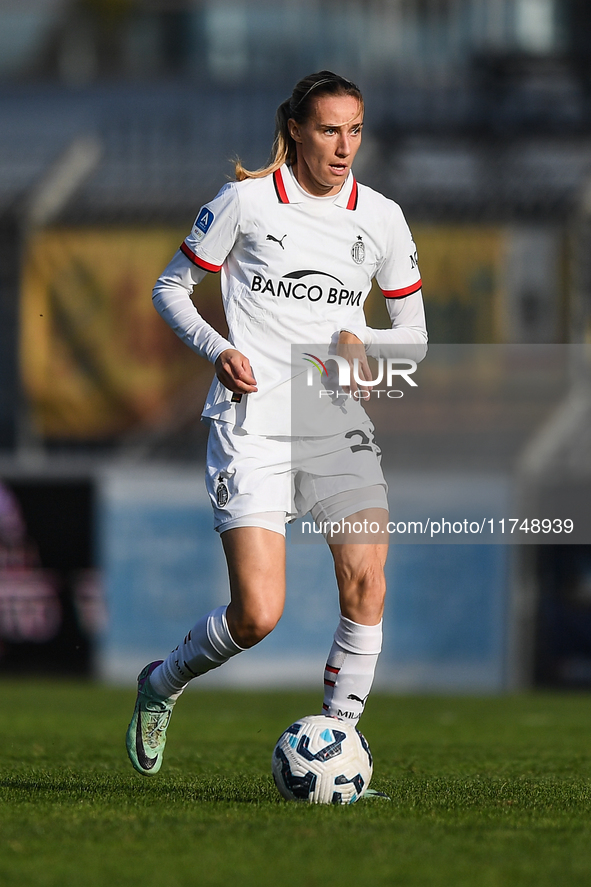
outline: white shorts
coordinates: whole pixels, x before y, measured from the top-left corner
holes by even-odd
[[[380,466],[380,451],[373,439],[373,427],[368,420],[363,427],[328,437],[299,438],[252,435],[229,423],[216,421],[210,423],[207,453],[206,485],[213,506],[215,529],[220,532],[239,526],[258,526],[285,534],[285,524],[311,511],[315,521],[336,521],[367,508],[387,508],[387,486]]]

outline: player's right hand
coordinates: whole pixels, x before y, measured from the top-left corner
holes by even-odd
[[[235,349],[227,349],[220,354],[215,362],[216,375],[220,382],[228,389],[234,393],[239,394],[257,392],[256,380],[252,371],[249,361],[242,353]]]

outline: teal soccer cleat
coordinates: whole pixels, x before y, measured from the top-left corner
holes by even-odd
[[[160,769],[166,741],[166,732],[176,700],[162,698],[152,691],[149,681],[149,676],[162,661],[154,661],[146,666],[138,675],[138,692],[134,712],[126,736],[126,744],[128,755],[134,768],[143,775],[150,776],[157,774]]]

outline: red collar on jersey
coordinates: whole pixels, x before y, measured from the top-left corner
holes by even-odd
[[[283,204],[288,204],[289,200],[286,192],[284,182],[279,168],[273,174],[273,180],[276,193],[279,201]]]
[[[281,169],[277,169],[273,174],[273,181],[275,189],[279,202],[283,204],[288,204],[290,203],[281,171]],[[358,187],[356,179],[352,176],[352,187],[346,207],[349,210],[354,210],[357,208],[358,198]]]

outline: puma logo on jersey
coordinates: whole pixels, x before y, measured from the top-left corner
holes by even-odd
[[[273,241],[277,243],[281,246],[282,249],[285,249],[283,245],[283,241],[287,235],[283,235],[282,239],[278,239],[272,235],[268,234],[266,237],[266,240]]]

